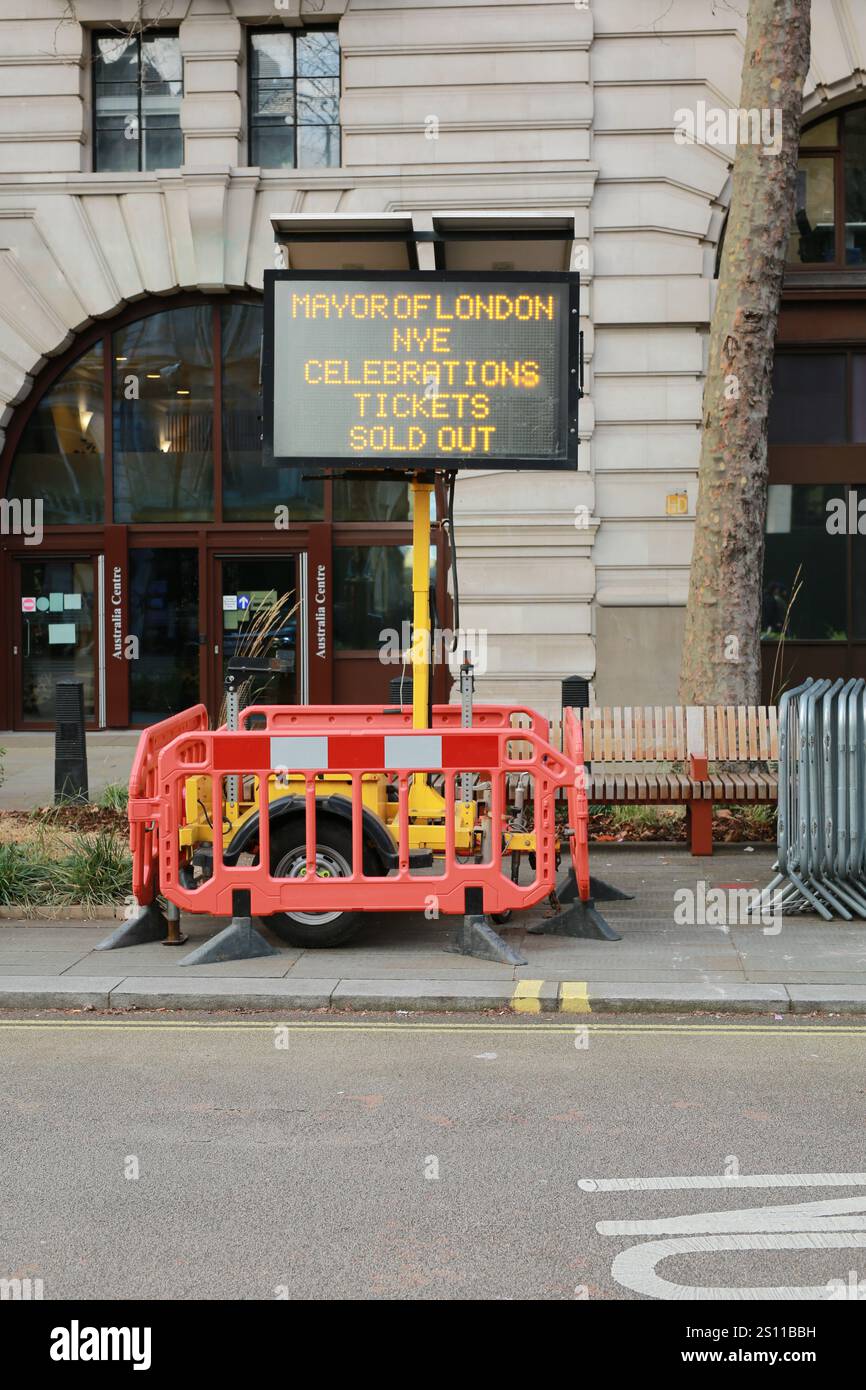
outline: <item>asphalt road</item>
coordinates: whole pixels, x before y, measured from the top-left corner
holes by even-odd
[[[583,1019],[296,1019],[282,1029],[254,1017],[228,1021],[177,1015],[137,1018],[0,1019],[0,1278],[42,1278],[45,1298],[613,1299],[838,1296],[866,1281],[865,1027],[853,1022]]]

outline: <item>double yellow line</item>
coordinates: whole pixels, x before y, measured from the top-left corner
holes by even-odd
[[[76,1018],[51,1019],[0,1019],[0,1032],[76,1030],[90,1032],[104,1031],[134,1033],[161,1031],[190,1032],[272,1032],[277,1027],[296,1033],[328,1032],[365,1033],[491,1034],[533,1036],[544,1034],[573,1034],[576,1025],[572,1022],[549,1020],[525,1023],[496,1019],[468,1022],[318,1018],[311,1020],[282,1020],[278,1018],[223,1019],[115,1018]],[[599,1022],[594,1020],[581,1025],[594,1036],[626,1037],[651,1035],[724,1037],[732,1036],[796,1038],[805,1035],[815,1038],[855,1037],[866,1040],[866,1024],[766,1023],[690,1023],[642,1021]]]

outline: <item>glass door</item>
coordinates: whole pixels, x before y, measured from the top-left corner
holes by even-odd
[[[19,640],[14,649],[18,695],[18,725],[51,724],[55,721],[55,686],[59,680],[80,680],[83,685],[85,719],[91,724],[96,723],[98,710],[97,668],[98,664],[98,625],[95,598],[95,561],[93,557],[76,558],[18,559],[19,597]]]
[[[285,664],[279,672],[242,678],[242,703],[295,704],[300,702],[301,626],[301,557],[295,554],[284,554],[277,557],[225,557],[216,559],[216,597],[219,608],[217,631],[221,632],[221,640],[217,645],[218,703],[222,703],[223,683],[229,660],[234,656],[281,657]]]

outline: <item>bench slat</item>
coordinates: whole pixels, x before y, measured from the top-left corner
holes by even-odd
[[[736,712],[735,707],[731,706],[726,707],[727,732],[728,742],[726,757],[731,760],[735,760],[737,756],[736,721]]]
[[[675,756],[676,760],[683,760],[686,756],[686,743],[684,727],[684,712],[682,706],[676,706],[674,710],[675,740],[676,751]]]
[[[751,705],[747,710],[749,745],[749,760],[756,761],[759,757],[757,719],[757,708]]]
[[[745,706],[739,706],[737,710],[738,724],[738,750],[737,755],[739,759],[744,760],[748,758],[747,712]]]
[[[707,760],[714,761],[716,756],[716,730],[715,711],[714,707],[706,707],[704,711],[705,719],[705,730],[706,738],[705,742]]]
[[[769,749],[769,741],[768,712],[766,706],[759,706],[757,712],[759,736],[759,755],[762,760],[768,760],[770,756]]]

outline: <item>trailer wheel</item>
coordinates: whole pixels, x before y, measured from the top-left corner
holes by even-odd
[[[336,911],[317,913],[289,911],[272,914],[263,920],[280,939],[292,945],[308,948],[322,948],[342,945],[354,936],[361,925],[361,912]],[[352,852],[350,832],[325,821],[318,830],[316,851],[317,877],[349,877],[351,873]],[[304,878],[306,874],[306,850],[304,824],[300,822],[286,826],[273,834],[271,849],[272,873],[275,878]]]

